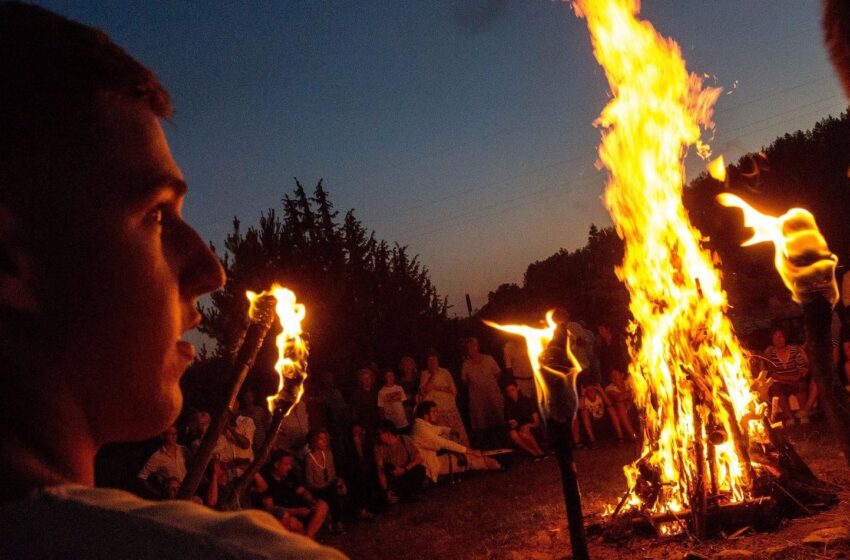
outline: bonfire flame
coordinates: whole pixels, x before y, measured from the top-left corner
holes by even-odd
[[[838,301],[839,293],[835,277],[837,258],[829,249],[810,212],[801,208],[792,208],[781,216],[777,217],[762,214],[739,197],[729,193],[723,193],[718,196],[718,201],[725,206],[738,208],[742,210],[744,217],[744,226],[754,230],[753,236],[741,245],[748,246],[763,242],[773,242],[775,249],[775,265],[786,287],[791,291],[794,301],[804,304],[817,294],[822,294],[833,306]]]
[[[275,283],[272,288],[259,294],[249,291],[246,294],[251,306],[248,315],[253,318],[255,311],[255,303],[265,296],[270,295],[276,299],[275,312],[282,330],[275,339],[278,350],[278,358],[274,367],[279,377],[277,393],[267,399],[270,412],[274,413],[278,411],[286,415],[297,405],[303,395],[303,383],[306,378],[307,359],[308,351],[306,343],[302,337],[301,323],[306,314],[305,305],[296,302],[296,296],[292,291]]]
[[[539,403],[544,419],[552,417],[561,422],[571,421],[575,415],[577,398],[575,388],[576,377],[581,368],[570,347],[570,337],[564,332],[564,348],[560,349],[560,341],[557,324],[554,319],[554,309],[546,314],[547,327],[539,328],[515,324],[503,325],[490,321],[483,321],[488,325],[499,330],[524,337],[533,372]],[[557,355],[562,351],[566,359],[559,359]],[[553,342],[559,347],[554,349]]]
[[[749,364],[725,314],[728,302],[710,253],[700,245],[701,235],[691,224],[682,203],[684,156],[692,144],[704,159],[711,151],[700,139],[701,128],[711,128],[712,106],[722,91],[704,87],[701,77],[688,73],[678,44],[659,35],[649,22],[637,20],[638,0],[575,0],[576,14],[587,19],[596,58],[605,70],[613,96],[596,123],[604,129],[599,158],[610,174],[604,201],[625,244],[625,260],[617,272],[630,294],[630,309],[633,315],[630,370],[642,419],[644,440],[641,459],[625,468],[632,492],[628,505],[659,513],[681,511],[691,506],[711,478],[711,489],[734,503],[748,498],[751,471],[745,439],[761,429],[756,422],[741,426],[738,421],[757,407],[749,388]]]

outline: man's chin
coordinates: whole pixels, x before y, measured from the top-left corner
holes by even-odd
[[[109,440],[114,441],[140,441],[159,436],[166,429],[174,424],[178,417],[182,408],[183,396],[179,386],[170,388],[157,398],[151,400],[146,403],[140,399],[134,399],[130,396],[123,414],[124,421],[114,427],[118,432]]]

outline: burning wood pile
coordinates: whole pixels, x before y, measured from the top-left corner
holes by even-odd
[[[587,21],[595,54],[609,81],[612,97],[596,123],[603,131],[598,160],[610,173],[604,200],[625,246],[624,262],[616,272],[629,291],[631,315],[630,370],[642,423],[643,440],[640,459],[624,468],[629,489],[597,528],[613,539],[637,530],[659,535],[690,534],[700,539],[749,527],[769,529],[783,516],[808,513],[836,502],[834,490],[816,478],[784,437],[770,426],[765,415],[766,405],[757,398],[757,385],[765,379],[754,372],[726,314],[727,302],[716,260],[702,244],[702,235],[691,225],[682,202],[685,154],[692,145],[703,159],[710,157],[710,149],[701,139],[702,131],[713,129],[712,109],[722,90],[704,86],[703,78],[688,72],[678,44],[658,34],[649,22],[638,20],[639,0],[575,0],[575,12]],[[835,261],[818,235],[803,235],[790,242],[797,254],[794,285],[831,291]],[[554,329],[551,319],[548,330],[511,326],[504,329],[526,337],[539,385],[545,390],[546,359],[542,351],[551,342]],[[775,240],[788,257],[789,238],[757,228],[753,242]],[[788,235],[800,230],[792,226],[778,229]],[[810,218],[807,232],[815,225]]]

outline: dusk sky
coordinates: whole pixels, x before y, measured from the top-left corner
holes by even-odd
[[[204,237],[220,247],[235,215],[247,226],[293,189],[295,176],[310,190],[321,177],[341,215],[350,208],[378,237],[407,246],[430,270],[439,292],[449,297],[453,313],[465,313],[464,293],[470,293],[475,308],[485,304],[487,293],[506,281],[519,283],[529,262],[584,245],[589,224],[610,225],[600,199],[606,175],[593,167],[600,132],[591,125],[606,101],[607,83],[593,58],[587,29],[567,4],[548,0],[440,2],[229,2],[39,2],[59,13],[100,28],[157,74],[171,94],[177,113],[166,129],[173,151],[191,187],[184,214]],[[844,111],[846,103],[826,58],[819,27],[819,2],[812,0],[644,0],[643,16],[681,45],[691,71],[712,75],[710,82],[732,93],[721,97],[717,107],[717,135],[711,146],[728,161],[766,145],[783,132],[810,128],[819,118]]]

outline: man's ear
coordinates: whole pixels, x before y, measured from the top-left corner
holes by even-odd
[[[35,281],[35,265],[31,254],[20,242],[26,234],[22,230],[22,221],[4,204],[0,203],[0,309],[12,310],[22,312],[33,312],[37,310],[38,306],[34,291]]]

